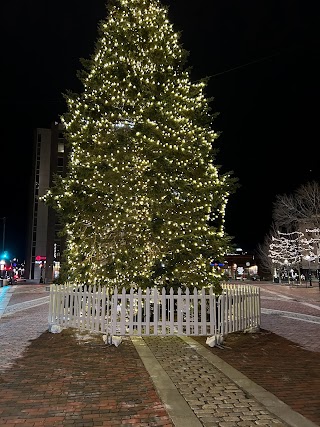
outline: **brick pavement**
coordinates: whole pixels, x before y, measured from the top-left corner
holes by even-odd
[[[141,361],[130,339],[126,337],[119,347],[104,345],[100,336],[87,335],[68,329],[59,334],[43,333],[29,344],[22,356],[0,376],[0,426],[7,426],[78,426],[173,426],[168,414],[155,389],[152,381]],[[200,420],[203,426],[254,426],[258,425],[282,427],[286,425],[238,387],[229,379],[210,364],[198,356],[197,352],[177,337],[159,338],[145,338],[146,342],[165,369]]]
[[[73,330],[65,330],[60,334],[52,334],[47,331],[31,342],[20,358],[15,360],[12,366],[3,372],[0,378],[0,425],[13,427],[23,425],[24,427],[49,426],[124,426],[128,427],[133,425],[144,426],[172,427],[173,425],[158,395],[150,378],[130,340],[126,339],[119,347],[105,345],[100,335],[96,337],[83,335]]]
[[[5,315],[0,319],[0,334],[2,358],[0,368],[0,426],[93,426],[173,426],[166,407],[160,399],[151,377],[147,372],[131,340],[126,338],[119,347],[105,345],[99,336],[82,335],[78,331],[68,330],[58,334],[52,334],[47,331],[47,305],[41,305]],[[156,359],[171,378],[204,427],[286,426],[243,389],[202,358],[194,348],[176,337],[161,338],[152,337],[144,339]],[[319,401],[316,396],[320,396],[318,364],[319,353],[308,351],[273,333],[263,331],[259,334],[233,334],[228,336],[223,349],[206,347],[204,336],[196,339],[204,347],[273,393],[299,413],[320,426]],[[16,288],[7,308],[13,310],[31,298],[37,297],[39,304],[45,295],[45,287],[23,287]],[[7,360],[3,353],[3,348],[8,349]]]

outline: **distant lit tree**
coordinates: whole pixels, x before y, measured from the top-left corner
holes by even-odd
[[[220,273],[210,266],[210,260],[222,258],[228,247],[230,238],[224,233],[224,218],[227,201],[235,181],[228,175],[220,175],[214,163],[213,144],[218,135],[211,127],[213,119],[204,93],[206,81],[191,83],[188,71],[184,69],[186,53],[179,44],[179,37],[168,20],[167,11],[157,0],[117,0],[110,2],[107,19],[99,24],[99,34],[94,53],[90,60],[84,62],[84,69],[79,75],[84,90],[79,94],[69,93],[67,97],[68,110],[62,119],[65,126],[65,136],[70,145],[71,154],[66,179],[57,179],[45,198],[60,214],[67,240],[67,246],[64,278],[77,283],[99,283],[108,285],[129,286],[180,285],[201,287],[216,284],[219,291]]]
[[[303,264],[303,260],[307,260],[310,262],[318,260],[318,254],[313,250],[318,246],[320,239],[319,237],[315,238],[308,234],[320,231],[317,229],[313,230],[309,230],[305,233],[300,232],[284,233],[278,231],[277,236],[273,235],[269,246],[269,257],[277,271],[286,270],[290,268],[297,268],[300,282],[300,270]]]
[[[284,269],[288,271],[290,267],[291,268],[299,268],[300,263],[302,254],[304,250],[303,247],[304,242],[302,238],[304,234],[300,232],[284,233],[278,232],[278,236],[273,236],[270,244],[269,251],[269,255],[272,262],[279,272]]]

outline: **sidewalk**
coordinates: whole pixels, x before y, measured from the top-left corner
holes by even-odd
[[[26,427],[47,426],[113,426],[220,427],[280,426],[309,427],[320,426],[320,386],[319,353],[303,349],[282,337],[266,331],[256,334],[233,334],[227,337],[224,348],[210,348],[205,343],[205,337],[189,338],[167,337],[125,338],[119,347],[105,345],[100,336],[92,336],[68,329],[59,334],[50,334],[45,327],[47,307],[44,303],[46,294],[43,286],[27,286],[23,285],[15,288],[0,322],[0,336],[2,359],[0,363],[0,426],[22,426]],[[17,333],[24,351],[19,358],[11,348],[12,364],[2,365],[6,350],[14,340]],[[37,305],[23,310],[31,299],[36,299]],[[23,341],[23,333],[29,336],[32,330],[32,342]],[[1,345],[6,340],[8,346]]]

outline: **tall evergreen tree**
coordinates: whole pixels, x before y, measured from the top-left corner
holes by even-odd
[[[83,62],[84,69],[79,76],[83,84],[83,92],[79,94],[67,93],[67,112],[62,118],[71,152],[67,178],[57,180],[44,199],[60,213],[67,238],[65,269],[69,280],[78,283],[100,283],[112,286],[152,286],[156,285],[183,286],[219,286],[220,274],[210,266],[210,260],[222,257],[229,245],[230,240],[224,231],[224,214],[232,181],[229,175],[220,176],[214,162],[213,142],[218,135],[211,128],[213,117],[204,93],[206,81],[192,83],[186,67],[186,53],[179,42],[179,36],[168,19],[168,10],[157,0],[114,0],[109,4],[107,19],[99,24],[99,34],[94,54],[89,61]]]

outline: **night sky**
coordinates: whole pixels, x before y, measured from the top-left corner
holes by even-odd
[[[162,3],[169,6],[169,16],[176,30],[180,32],[183,47],[190,52],[187,65],[192,67],[192,80],[210,76],[206,94],[214,99],[211,104],[212,111],[220,113],[214,124],[214,129],[222,134],[215,143],[219,151],[216,163],[221,165],[221,172],[232,171],[241,186],[230,199],[227,209],[226,232],[235,237],[234,241],[245,250],[254,250],[269,230],[272,218],[272,206],[277,194],[292,193],[298,186],[312,180],[320,180],[319,157],[319,57],[320,47],[318,2],[290,0],[198,0],[163,0]],[[1,172],[2,194],[0,205],[0,217],[6,217],[6,248],[13,257],[24,258],[27,221],[28,187],[31,171],[31,155],[33,131],[37,127],[49,127],[66,109],[62,94],[69,90],[80,92],[82,87],[75,74],[81,69],[80,58],[90,58],[98,35],[97,28],[98,22],[106,17],[106,1],[60,0],[53,2],[16,0],[1,3],[2,61],[1,109],[2,113]]]

